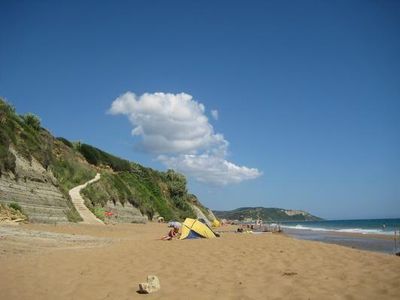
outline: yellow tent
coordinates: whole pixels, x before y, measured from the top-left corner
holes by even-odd
[[[216,236],[214,232],[206,225],[199,221],[194,219],[186,218],[182,226],[182,230],[181,234],[180,239],[185,239],[204,238],[215,238]]]
[[[221,226],[220,222],[216,219],[212,222],[212,227],[220,227]]]

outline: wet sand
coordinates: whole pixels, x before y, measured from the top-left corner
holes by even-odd
[[[102,226],[90,225],[24,225],[16,227],[0,227],[0,286],[2,299],[228,299],[400,299],[400,257],[358,250],[324,243],[299,240],[280,234],[235,234],[232,227],[225,227],[220,239],[211,239],[162,241],[158,239],[168,231],[166,224],[127,224]],[[146,276],[151,274],[157,275],[161,283],[161,290],[153,294],[143,295],[137,293],[138,283],[145,281]]]
[[[394,242],[394,236],[390,235],[374,234],[346,233],[330,231],[318,231],[294,229],[285,228],[285,234],[299,239],[322,242],[346,246],[356,249],[372,251],[390,254],[395,254],[397,245],[397,252],[400,248],[400,241]]]

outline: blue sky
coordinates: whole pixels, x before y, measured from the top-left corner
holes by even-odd
[[[326,218],[359,218],[400,217],[400,2],[394,1],[56,1],[0,1],[0,95],[12,102],[20,113],[33,112],[41,116],[43,125],[55,135],[88,143],[112,153],[160,170],[174,166],[189,175],[189,188],[204,204],[214,209],[231,209],[242,206],[260,206],[302,209]],[[153,136],[175,139],[171,150]],[[112,104],[118,99],[124,99],[124,105],[112,111]],[[176,117],[181,117],[182,130],[176,130]],[[211,110],[218,110],[218,119],[212,117]],[[147,108],[146,103],[161,104]],[[136,135],[130,134],[137,127]]]

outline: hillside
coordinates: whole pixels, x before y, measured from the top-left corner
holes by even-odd
[[[17,203],[32,222],[64,222],[71,221],[75,222],[81,220],[70,200],[68,190],[93,178],[97,172],[101,172],[101,180],[90,185],[82,191],[87,207],[101,219],[105,219],[105,212],[112,212],[112,222],[144,222],[160,216],[166,220],[177,219],[182,219],[195,216],[194,205],[207,214],[207,209],[197,200],[196,196],[188,193],[184,176],[171,170],[163,173],[117,157],[90,145],[71,142],[64,138],[56,138],[47,130],[41,127],[39,118],[32,114],[18,115],[12,105],[0,98],[0,203],[7,204]]]
[[[244,207],[229,211],[213,211],[216,217],[222,219],[243,221],[251,219],[254,220],[260,218],[264,221],[312,221],[323,220],[320,218],[312,215],[307,212],[296,210],[289,210],[278,208],[251,207],[250,207]]]

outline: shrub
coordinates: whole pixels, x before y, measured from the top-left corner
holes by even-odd
[[[67,146],[71,148],[73,148],[73,144],[68,140],[62,137],[57,137],[56,139],[60,141],[66,145]]]
[[[41,127],[41,121],[39,117],[31,113],[28,113],[23,116],[22,117],[26,125],[27,125],[32,128],[36,130],[39,130]]]
[[[69,209],[65,211],[66,216],[69,222],[73,222],[75,223],[79,222],[83,220],[79,214],[74,207],[73,209]]]
[[[11,114],[15,114],[15,108],[12,104],[7,102],[7,101],[0,97],[0,119],[1,121],[3,116],[4,117]]]
[[[18,203],[14,202],[7,205],[9,206],[9,207],[17,211],[20,211],[22,214],[22,208]]]
[[[85,158],[89,163],[97,166],[102,165],[107,165],[111,167],[115,171],[129,171],[131,168],[129,161],[122,159],[112,155],[92,146],[85,144],[81,144],[78,148],[79,151]]]
[[[4,146],[0,144],[0,175],[2,174],[2,170],[11,171],[14,173],[15,173],[16,163],[15,164],[16,159],[14,155]]]
[[[172,170],[168,170],[166,174],[167,183],[171,194],[171,197],[176,198],[176,197],[181,198],[185,195],[187,194],[186,183],[186,179],[183,175]]]
[[[97,218],[103,221],[104,221],[105,217],[105,209],[103,207],[99,206],[96,205],[93,209],[93,211],[92,211]]]

